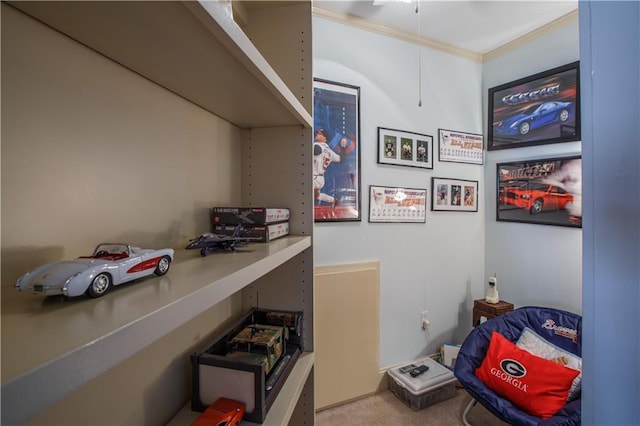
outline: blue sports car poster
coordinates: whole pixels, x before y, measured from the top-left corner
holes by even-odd
[[[359,102],[359,87],[317,79],[314,79],[314,128],[313,161],[314,221],[361,221],[360,208]]]
[[[494,150],[580,140],[579,62],[573,63],[489,89],[489,97],[488,150]]]

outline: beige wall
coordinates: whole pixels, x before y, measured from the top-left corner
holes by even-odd
[[[82,387],[58,403],[41,412],[29,420],[25,425],[107,426],[120,425],[165,425],[191,398],[191,371],[190,354],[199,349],[203,342],[212,341],[217,333],[221,333],[230,322],[229,318],[237,318],[241,313],[241,303],[239,295],[234,295],[194,319]],[[211,327],[216,324],[220,324],[216,331],[211,332]]]
[[[219,202],[240,203],[240,180],[241,130],[121,66],[2,4],[2,180],[1,184],[2,218],[2,309],[6,312],[17,298],[38,296],[16,293],[11,287],[19,275],[45,262],[86,255],[101,241],[123,241],[146,248],[175,247],[178,262],[188,239],[209,230],[209,208]],[[29,424],[99,425],[116,424],[155,425],[165,423],[190,397],[190,352],[242,311],[241,298],[237,294],[219,304],[33,418]],[[42,309],[64,309],[64,301],[60,300]]]
[[[146,248],[184,247],[188,239],[208,230],[209,208],[219,202],[240,202],[240,169],[241,137],[239,129],[81,45],[3,5],[2,16],[2,287],[11,286],[19,274],[42,262],[79,256],[91,251],[101,241],[123,241]]]
[[[379,337],[380,329],[380,317],[379,313],[380,297],[379,291],[380,279],[379,262],[344,264],[315,267],[315,331],[316,409],[322,409],[375,393],[380,385],[379,357],[380,347]]]

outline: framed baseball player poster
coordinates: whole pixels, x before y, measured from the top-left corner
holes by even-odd
[[[360,162],[360,146],[359,87],[320,79],[314,79],[314,128],[313,161],[314,220],[318,222],[361,221]]]

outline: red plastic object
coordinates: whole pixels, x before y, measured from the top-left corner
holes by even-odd
[[[192,426],[235,426],[241,421],[245,411],[245,404],[238,401],[226,398],[219,398],[202,413],[192,424]]]

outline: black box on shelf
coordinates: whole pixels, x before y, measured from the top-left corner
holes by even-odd
[[[254,238],[258,238],[253,242],[268,242],[281,237],[285,236],[289,234],[289,222],[283,222],[275,224],[254,226],[255,225],[222,225],[214,226],[213,233],[220,233],[231,236],[235,231],[238,226],[242,226],[242,231],[240,235],[241,237]]]
[[[212,210],[212,222],[214,226],[223,224],[232,225],[236,224],[249,225],[266,225],[275,223],[288,221],[290,216],[289,208],[247,207],[214,207]]]
[[[204,347],[191,355],[192,373],[192,390],[191,409],[200,413],[222,396],[243,402],[247,406],[243,420],[258,423],[262,423],[300,355],[303,347],[302,324],[302,312],[261,309],[252,309],[229,328]],[[277,336],[282,338],[281,344]]]

